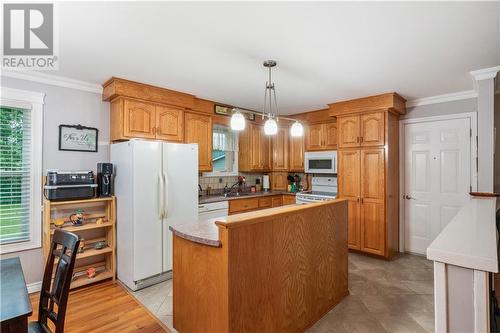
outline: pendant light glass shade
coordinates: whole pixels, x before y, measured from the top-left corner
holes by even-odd
[[[299,137],[303,136],[304,132],[303,126],[300,122],[296,121],[298,122],[293,123],[290,129],[290,133],[292,137]]]
[[[265,122],[264,127],[264,131],[265,135],[276,135],[278,130],[278,126],[276,120],[271,118],[270,118]]]
[[[236,111],[231,117],[230,123],[231,129],[237,131],[241,131],[245,129],[246,122],[244,116],[238,111]]]

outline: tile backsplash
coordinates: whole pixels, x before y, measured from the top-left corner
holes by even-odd
[[[209,186],[214,190],[221,189],[225,188],[226,183],[229,188],[238,181],[238,176],[210,177],[199,176],[199,184],[202,188],[205,193],[207,186]],[[260,179],[262,185],[262,176],[265,174],[259,173],[239,173],[246,178],[246,182],[247,186],[254,186],[256,183],[256,179]]]
[[[230,187],[237,182],[237,176],[227,176],[221,177],[217,176],[213,177],[199,176],[199,184],[202,188],[204,195],[206,192],[207,185],[211,187],[212,191],[222,190],[225,187],[226,183],[228,187]],[[247,187],[256,185],[256,179],[260,179],[260,183],[262,184],[262,177],[265,173],[239,173],[246,178],[246,183]],[[301,184],[306,188],[305,174],[298,174],[302,179]],[[296,173],[290,173],[292,175]]]

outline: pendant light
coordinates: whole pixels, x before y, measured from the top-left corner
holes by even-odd
[[[267,69],[268,67],[269,78],[266,84],[265,90],[264,105],[262,115],[263,120],[267,115],[267,119],[264,125],[264,131],[265,135],[276,135],[278,131],[278,126],[277,121],[279,121],[278,116],[278,111],[276,95],[274,82],[272,82],[272,68],[276,66],[277,62],[274,60],[266,60],[263,64]]]
[[[241,112],[237,109],[233,109],[233,113],[231,117],[230,123],[231,129],[237,131],[241,131],[245,129],[245,127],[246,123],[245,118]]]
[[[297,122],[293,123],[290,129],[290,135],[293,137],[299,137],[303,136],[304,132],[303,126],[300,122],[296,121]]]

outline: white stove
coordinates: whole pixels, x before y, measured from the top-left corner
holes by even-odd
[[[337,195],[337,176],[323,176],[319,177],[312,177],[312,190],[310,191],[300,192],[296,194],[296,203],[302,203],[302,204],[321,201],[330,200],[335,199]]]

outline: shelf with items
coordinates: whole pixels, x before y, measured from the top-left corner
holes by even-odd
[[[60,229],[78,234],[84,244],[76,257],[74,278],[71,284],[71,289],[110,278],[114,280],[116,275],[116,201],[114,197],[83,200],[65,201],[54,201],[44,200],[43,237],[43,244],[45,259],[47,258],[50,247],[51,239],[56,229]],[[89,278],[86,271],[90,268],[90,274],[95,268],[95,276]],[[81,217],[80,226],[73,223]]]

